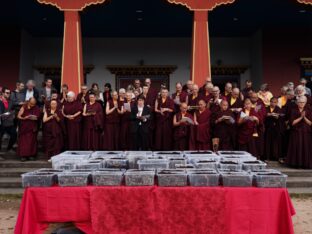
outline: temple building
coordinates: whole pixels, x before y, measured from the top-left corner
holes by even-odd
[[[204,1],[186,0],[70,0],[11,0],[1,2],[2,12],[0,16],[2,33],[0,47],[0,84],[13,88],[17,80],[25,81],[33,78],[39,87],[45,78],[51,78],[58,89],[62,83],[67,83],[72,90],[78,91],[81,84],[85,83],[89,86],[93,83],[98,83],[102,90],[105,83],[111,83],[113,88],[125,87],[136,78],[142,79],[149,77],[156,86],[164,82],[172,91],[176,82],[180,81],[184,83],[190,78],[200,85],[210,78],[213,83],[222,87],[226,81],[236,82],[241,88],[246,80],[252,80],[257,89],[261,83],[270,83],[270,88],[277,96],[281,86],[290,81],[296,82],[302,77],[306,77],[311,83],[312,71],[312,8],[309,0],[304,1],[296,0],[208,0]]]

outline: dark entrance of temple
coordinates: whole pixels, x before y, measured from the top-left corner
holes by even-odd
[[[139,79],[143,85],[145,78],[150,78],[152,82],[152,88],[159,89],[161,85],[165,85],[170,90],[170,74],[176,70],[177,66],[172,65],[156,66],[148,66],[144,65],[134,66],[117,66],[113,65],[111,66],[107,66],[107,68],[111,73],[115,75],[115,86],[117,90],[120,88],[126,88],[130,85],[133,85],[135,79]]]

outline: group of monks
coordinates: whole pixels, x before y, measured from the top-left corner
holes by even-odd
[[[201,87],[189,81],[184,85],[177,82],[174,93],[170,95],[168,90],[164,85],[159,89],[152,88],[151,79],[147,78],[142,85],[136,80],[134,85],[118,91],[112,91],[110,85],[106,83],[104,92],[100,92],[97,84],[93,84],[91,90],[86,86],[81,86],[81,92],[76,96],[73,92],[66,90],[47,101],[41,109],[37,106],[35,98],[31,98],[21,109],[18,114],[19,124],[18,153],[22,158],[36,155],[37,149],[37,133],[42,121],[42,126],[44,147],[48,156],[53,156],[64,150],[157,150],[161,151],[174,150],[244,150],[263,160],[285,160],[288,165],[301,168],[312,168],[312,126],[311,97],[304,91],[308,88],[301,84],[296,87],[284,86],[280,95],[275,97],[268,89],[267,85],[262,85],[259,93],[254,90],[250,81],[246,81],[246,86],[242,91],[229,82],[225,86],[225,91],[221,93],[219,88],[208,81]]]

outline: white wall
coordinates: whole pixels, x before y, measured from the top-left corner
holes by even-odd
[[[87,78],[88,85],[94,82],[100,83],[101,88],[107,81],[115,85],[115,77],[106,68],[107,65],[138,65],[140,60],[144,60],[145,65],[177,65],[177,69],[170,78],[170,87],[172,88],[177,81],[185,82],[190,78],[191,38],[83,38],[83,50],[84,64],[87,65],[93,64],[95,68]],[[21,77],[29,77],[29,70],[32,70],[32,65],[42,65],[53,66],[57,65],[61,66],[62,50],[62,38],[32,38],[28,35],[23,35],[22,51],[24,51],[21,57]],[[222,65],[240,65],[251,66],[251,38],[211,38],[211,61],[214,66],[218,60],[222,60]],[[43,76],[37,72],[33,70],[33,76],[38,83],[43,80]],[[250,79],[251,72],[248,70],[242,75],[242,79]]]

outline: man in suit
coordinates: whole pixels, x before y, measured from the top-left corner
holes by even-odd
[[[149,124],[151,120],[151,112],[150,108],[145,105],[145,100],[144,96],[140,95],[137,100],[137,104],[135,105],[131,108],[131,133],[133,141],[132,146],[134,151],[135,150],[148,150],[149,148]]]
[[[51,99],[52,93],[56,91],[53,87],[52,84],[52,79],[46,79],[45,82],[45,87],[42,88],[39,93],[40,97],[39,96],[40,100],[40,101],[42,104],[46,102],[46,101],[50,101]]]

